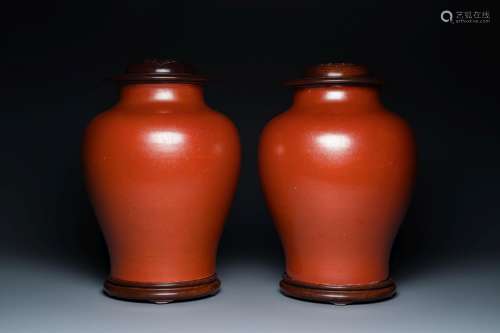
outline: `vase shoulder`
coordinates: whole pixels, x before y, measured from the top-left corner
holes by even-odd
[[[207,151],[212,151],[221,153],[229,150],[235,152],[239,149],[238,136],[237,130],[233,123],[224,115],[206,108],[195,110],[164,110],[163,112],[151,111],[138,112],[134,110],[115,108],[97,115],[87,128],[85,143],[89,145],[95,144],[95,148],[104,149],[108,147],[115,149],[123,146],[133,150],[135,146],[139,150],[149,149],[169,156],[182,149],[189,149],[193,154],[200,153],[206,155]],[[218,146],[216,150],[213,145]]]
[[[384,147],[386,151],[392,149],[413,151],[413,134],[406,121],[398,115],[381,108],[355,112],[332,109],[327,111],[307,112],[292,109],[277,116],[270,121],[264,129],[261,138],[261,149],[267,148],[277,152],[281,150],[271,149],[276,145],[283,147],[288,146],[295,148],[289,152],[299,153],[299,151],[312,152],[315,148],[335,154],[343,153],[357,149],[380,151]]]

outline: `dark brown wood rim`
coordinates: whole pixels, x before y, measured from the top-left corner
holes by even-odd
[[[138,301],[156,303],[160,304],[201,298],[213,295],[219,291],[221,283],[216,274],[206,278],[196,280],[165,283],[148,283],[122,280],[109,277],[104,284],[104,293],[111,297],[120,299]]]
[[[312,301],[330,303],[342,305],[348,304],[359,303],[372,302],[390,298],[394,296],[396,292],[396,285],[390,278],[379,282],[362,285],[335,285],[317,284],[294,280],[285,273],[280,283],[280,289],[283,294],[295,298]]]
[[[140,83],[184,83],[201,84],[206,83],[207,79],[201,76],[179,75],[166,75],[144,74],[124,74],[114,77],[113,79],[118,82],[123,84]]]
[[[376,79],[368,77],[361,77],[359,78],[347,78],[343,79],[337,78],[339,79],[331,78],[306,78],[287,81],[285,83],[286,86],[298,87],[313,86],[336,85],[336,84],[341,85],[372,85],[376,86],[382,84],[382,82]]]

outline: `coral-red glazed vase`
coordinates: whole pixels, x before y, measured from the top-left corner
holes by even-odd
[[[239,171],[240,155],[239,139],[235,126],[224,116],[210,109],[204,102],[202,85],[204,78],[197,75],[190,67],[174,61],[153,61],[130,66],[125,74],[117,78],[121,86],[120,100],[111,109],[97,116],[88,126],[84,140],[83,157],[88,191],[108,247],[112,270],[104,286],[105,293],[115,298],[160,303],[198,298],[216,294],[221,283],[216,275],[216,255],[218,243],[233,195]]]
[[[286,295],[301,299],[339,304],[345,304],[386,299],[394,295],[396,286],[389,276],[389,260],[392,244],[408,205],[414,176],[415,154],[413,135],[404,121],[381,105],[377,88],[378,82],[369,76],[362,66],[336,63],[316,66],[308,70],[304,78],[289,82],[295,89],[293,103],[290,109],[274,118],[265,128],[262,134],[259,151],[260,174],[267,201],[281,239],[286,258],[286,272],[280,284],[281,291]]]

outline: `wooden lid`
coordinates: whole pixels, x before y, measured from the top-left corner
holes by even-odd
[[[329,84],[347,84],[370,85],[376,85],[381,83],[380,81],[370,76],[368,71],[364,66],[348,63],[329,63],[325,64],[321,64],[313,66],[307,69],[303,78],[292,80],[285,83],[286,85],[293,86],[313,86]]]
[[[163,83],[167,82],[184,83],[202,83],[206,81],[206,78],[198,74],[196,70],[191,66],[174,60],[166,59],[148,59],[141,63],[133,64],[129,66],[124,74],[115,77],[115,80],[124,83]]]

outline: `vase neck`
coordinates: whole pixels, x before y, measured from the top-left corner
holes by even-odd
[[[379,93],[374,87],[366,86],[330,85],[332,86],[305,87],[297,90],[294,95],[294,106],[299,107],[304,107],[308,110],[307,106],[320,104],[325,105],[331,104],[352,105],[359,105],[380,104]]]
[[[203,105],[204,101],[203,90],[201,86],[195,84],[179,83],[140,83],[138,84],[127,84],[121,88],[120,99],[119,103],[126,104],[145,104],[158,103],[179,104],[179,103],[191,105]]]

